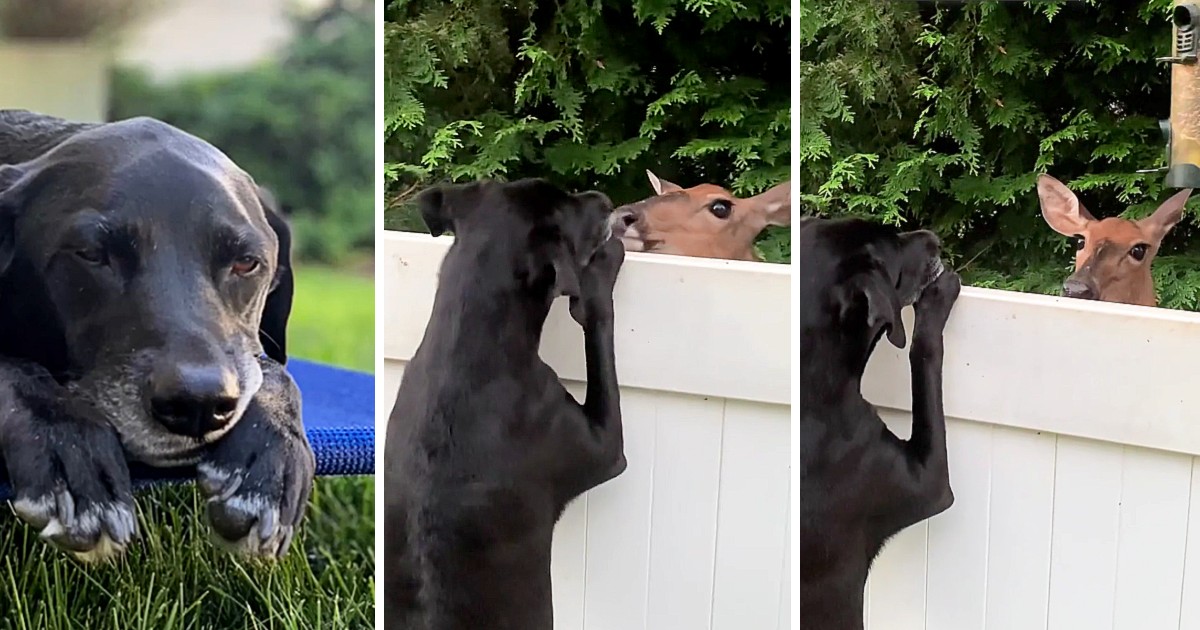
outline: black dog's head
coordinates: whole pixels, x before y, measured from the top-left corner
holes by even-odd
[[[914,303],[924,289],[942,270],[939,241],[933,233],[926,231],[900,232],[892,227],[856,219],[831,220],[807,219],[801,222],[801,309],[802,331],[837,344],[849,353],[846,357],[860,373],[877,341],[885,334],[892,344],[901,348],[907,343],[901,315],[902,308]]]
[[[512,270],[512,280],[539,299],[564,295],[579,298],[579,275],[595,253],[613,234],[613,205],[605,194],[594,191],[571,194],[541,179],[523,179],[511,182],[483,181],[465,184],[445,185],[429,188],[418,195],[417,204],[424,220],[433,236],[452,231],[457,239],[446,259],[450,262],[457,251],[472,251],[471,263]]]
[[[169,465],[192,461],[203,444],[216,440],[239,418],[263,380],[258,358],[264,353],[281,363],[286,360],[284,337],[292,296],[288,230],[283,220],[264,204],[252,179],[212,145],[159,121],[143,118],[102,125],[77,133],[30,162],[0,167],[0,294],[19,301],[40,330],[53,330],[47,338],[61,347],[61,357],[47,356],[47,348],[27,348],[25,353],[62,367],[74,390],[105,411],[131,455],[150,464]]]

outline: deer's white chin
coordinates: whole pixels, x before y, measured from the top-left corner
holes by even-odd
[[[647,251],[644,235],[635,227],[631,226],[623,228],[614,230],[614,235],[620,238],[627,252],[642,252]]]

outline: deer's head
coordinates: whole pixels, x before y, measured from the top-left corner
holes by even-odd
[[[621,237],[627,251],[643,251],[702,257],[741,260],[757,260],[753,250],[753,241],[769,225],[790,226],[790,182],[782,183],[756,196],[740,199],[724,188],[710,184],[703,184],[686,189],[646,171],[656,195],[644,200],[618,208],[616,235]]]
[[[1185,190],[1174,195],[1160,205],[1152,215],[1139,220],[1112,217],[1097,220],[1086,210],[1074,193],[1058,180],[1048,175],[1040,175],[1037,186],[1043,217],[1053,230],[1076,239],[1075,272],[1063,283],[1063,295],[1068,297],[1151,306],[1155,306],[1157,302],[1151,271],[1151,265],[1167,232],[1179,222],[1191,189]]]

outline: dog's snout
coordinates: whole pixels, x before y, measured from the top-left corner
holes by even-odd
[[[1088,283],[1076,278],[1069,278],[1064,283],[1062,289],[1064,296],[1072,298],[1094,300],[1098,298],[1096,291]]]
[[[233,420],[238,405],[239,391],[236,377],[230,368],[214,364],[171,363],[155,370],[151,377],[151,394],[150,407],[155,418],[173,433],[198,437],[225,427]]]

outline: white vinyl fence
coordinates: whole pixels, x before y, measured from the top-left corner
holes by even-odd
[[[1200,314],[979,289],[964,288],[946,329],[944,386],[951,482],[957,501],[948,511],[893,538],[876,561],[867,586],[865,616],[869,630],[1173,630],[1200,629],[1200,470],[1195,456],[1200,455]],[[900,436],[907,436],[911,419],[910,375],[906,352],[881,342],[864,378],[863,392]]]
[[[572,503],[556,527],[552,562],[556,630],[787,630],[790,626],[789,544],[790,416],[790,284],[788,266],[631,253],[626,259],[615,291],[617,368],[622,391],[627,471]],[[389,411],[406,363],[419,345],[431,310],[438,270],[451,238],[389,232],[383,242],[384,262],[379,282],[385,328],[385,415]],[[543,337],[542,354],[577,397],[582,397],[584,372],[582,334],[560,299],[551,313]]]

